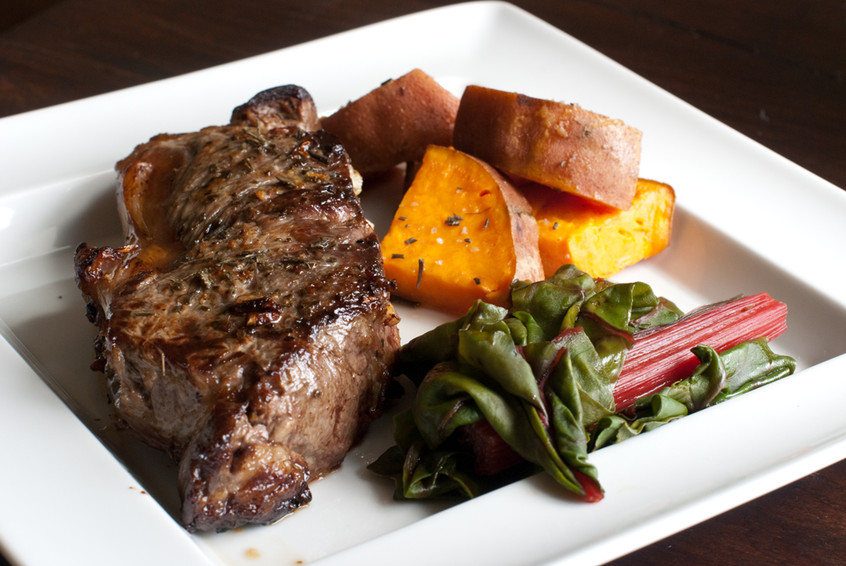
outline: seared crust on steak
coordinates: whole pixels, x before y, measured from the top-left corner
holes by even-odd
[[[126,233],[126,244],[119,248],[79,246],[75,258],[77,281],[88,306],[89,317],[98,327],[95,366],[105,372],[116,416],[148,443],[171,453],[178,462],[183,524],[190,530],[222,530],[245,524],[271,522],[311,500],[308,481],[337,467],[379,410],[399,340],[397,318],[389,302],[390,285],[383,275],[377,239],[359,206],[357,177],[343,148],[330,136],[314,129],[319,122],[311,97],[301,87],[287,86],[263,92],[233,111],[231,124],[184,134],[155,136],[117,164],[120,183],[118,199]]]
[[[263,91],[257,94],[246,103],[235,108],[232,113],[231,124],[253,124],[264,130],[281,126],[285,122],[291,122],[306,131],[314,131],[320,129],[320,121],[313,100],[308,92],[303,88],[297,85],[285,85]]]

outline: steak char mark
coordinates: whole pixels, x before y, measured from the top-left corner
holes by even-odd
[[[104,371],[116,417],[148,443],[169,452],[177,462],[183,524],[191,531],[224,530],[247,524],[272,522],[311,501],[308,482],[333,470],[379,412],[399,341],[396,316],[389,302],[391,286],[383,274],[377,238],[362,212],[358,196],[360,181],[341,145],[321,130],[312,98],[301,87],[289,86],[264,91],[233,111],[230,124],[184,134],[155,136],[118,163],[118,203],[127,238],[119,248],[79,246],[74,257],[78,285],[87,303],[89,319],[98,326],[95,368]]]

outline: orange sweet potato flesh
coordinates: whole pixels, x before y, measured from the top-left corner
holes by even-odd
[[[390,227],[381,244],[386,276],[396,281],[396,295],[440,310],[462,314],[478,299],[503,306],[510,304],[509,288],[514,279],[536,281],[543,278],[543,270],[537,245],[537,226],[527,201],[504,177],[488,164],[449,147],[429,146],[413,181],[404,195]]]
[[[365,95],[349,103],[331,115],[321,119],[322,127],[340,139],[349,153],[353,166],[364,176],[371,176],[388,170],[398,164],[420,159],[429,144],[449,146],[452,141],[452,133],[459,99],[422,70],[415,69],[400,77],[386,82]]]
[[[510,175],[542,184],[620,209],[630,208],[633,199],[639,173],[642,133],[622,122],[584,109],[577,105],[529,97],[521,94],[470,85],[465,90],[461,98],[453,135],[453,146],[483,160]]]
[[[660,252],[669,245],[676,194],[670,185],[641,178],[637,184],[636,193],[631,207],[625,212],[538,185],[527,185],[520,188],[532,207],[539,229],[539,247],[546,276],[550,276],[563,264],[571,263],[595,277],[608,278],[626,267]]]

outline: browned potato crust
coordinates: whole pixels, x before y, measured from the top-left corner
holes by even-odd
[[[461,99],[454,130],[453,144],[456,148],[478,157],[511,175],[536,182],[620,209],[629,209],[634,197],[639,171],[642,132],[617,120],[583,109],[577,105],[534,98],[524,95],[471,85],[467,87]]]
[[[400,77],[386,82],[364,96],[349,103],[333,114],[322,119],[322,127],[341,140],[350,155],[353,165],[364,177],[383,172],[401,163],[421,159],[429,144],[448,146],[452,143],[452,132],[459,103],[459,99],[422,70],[415,69]]]

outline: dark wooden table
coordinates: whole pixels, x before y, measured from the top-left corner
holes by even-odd
[[[846,4],[841,0],[691,0],[683,3],[660,0],[515,0],[518,5],[595,48],[667,90],[836,185],[846,188]],[[282,1],[152,0],[142,3],[119,0],[33,0],[7,3],[0,12],[0,117],[180,74],[288,46],[384,19],[445,4],[445,0],[340,0]],[[754,501],[620,559],[613,564],[846,564],[846,465],[843,461]]]

